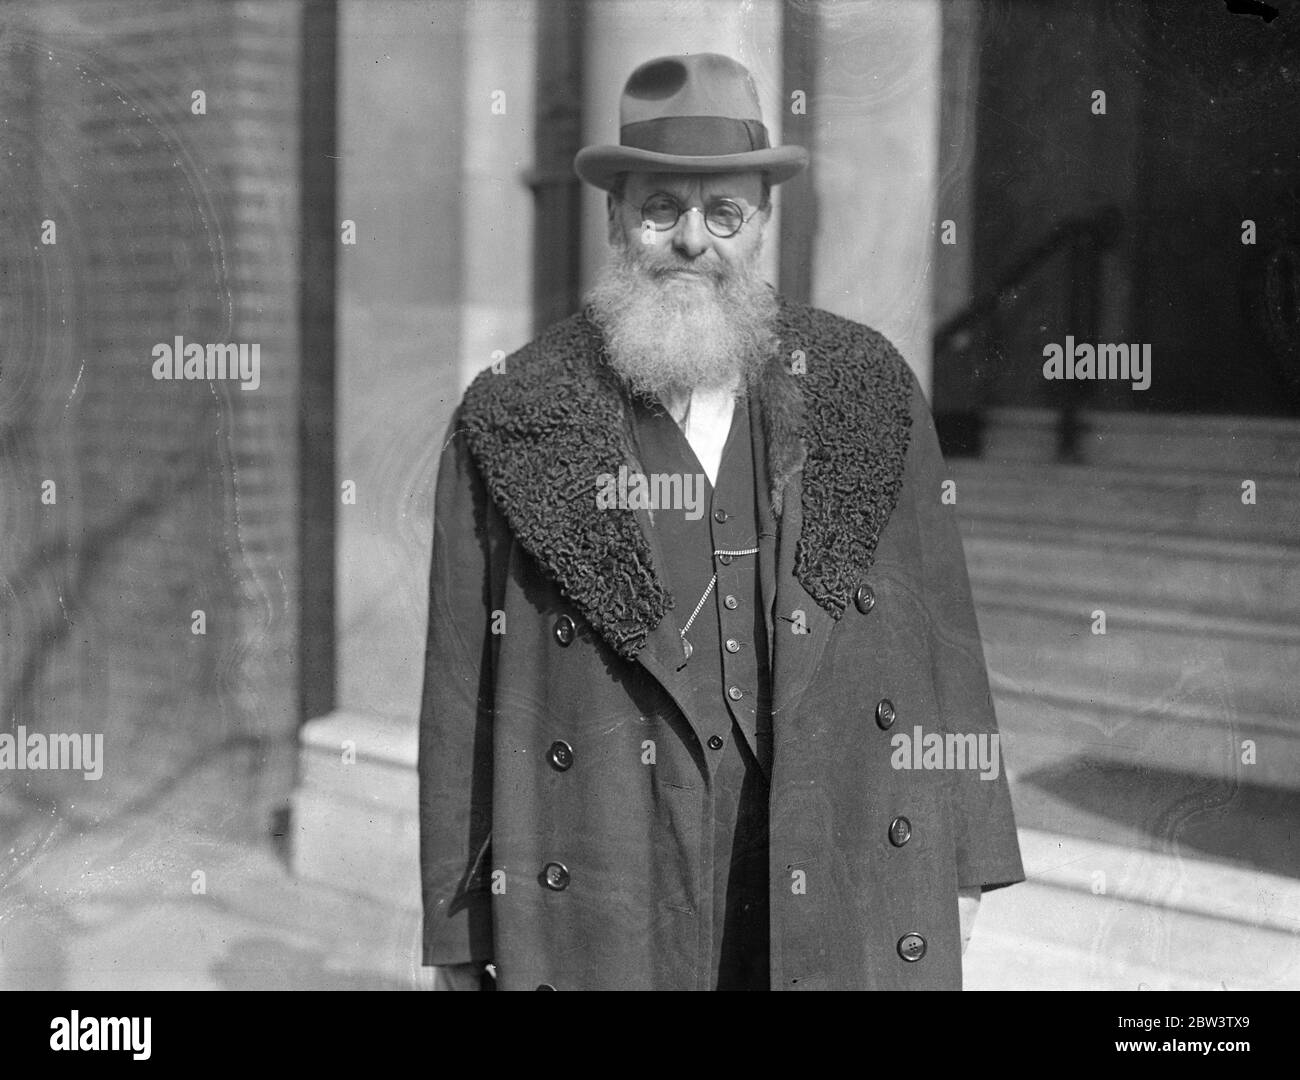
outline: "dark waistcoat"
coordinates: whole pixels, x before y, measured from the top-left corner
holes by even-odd
[[[738,400],[714,485],[709,480],[684,435],[663,407],[639,404],[630,411],[634,445],[651,492],[676,493],[683,497],[651,510],[651,519],[665,560],[664,575],[679,603],[672,613],[683,638],[683,669],[714,728],[705,745],[717,761],[712,792],[714,903],[711,966],[719,989],[765,989],[769,987],[767,839],[768,787],[771,765],[770,655],[760,576],[760,530],[775,535],[770,516],[758,514],[761,477],[756,476],[748,407]]]

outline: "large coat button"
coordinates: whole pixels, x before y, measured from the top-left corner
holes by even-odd
[[[892,702],[888,699],[882,699],[878,704],[875,711],[876,722],[882,730],[886,730],[893,726],[896,719],[896,711]]]
[[[897,816],[891,821],[888,832],[890,842],[897,847],[903,846],[910,840],[912,833],[912,827],[908,818],[904,816]]]
[[[899,940],[897,948],[900,956],[905,962],[917,962],[925,955],[927,944],[924,938],[919,933],[911,932],[906,934]]]
[[[857,590],[854,597],[854,601],[855,605],[860,612],[864,614],[868,613],[874,608],[876,601],[874,591],[869,584],[863,583]]]
[[[576,625],[571,617],[567,615],[561,615],[555,622],[553,631],[556,641],[563,647],[570,646],[576,635]]]
[[[724,745],[724,741],[722,737],[715,734],[708,739],[708,745],[711,749],[720,750]]]
[[[548,753],[548,758],[552,766],[559,771],[567,771],[573,763],[573,750],[569,744],[561,740],[557,740],[551,744]]]
[[[545,886],[555,891],[563,891],[569,885],[570,879],[569,871],[562,863],[551,862],[544,865],[543,878]]]
[[[548,983],[544,983],[536,986],[536,991],[556,991],[556,988],[552,985]]]

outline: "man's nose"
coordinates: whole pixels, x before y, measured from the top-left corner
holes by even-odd
[[[699,257],[708,249],[709,237],[705,224],[703,211],[698,208],[691,208],[682,212],[675,229],[672,241],[674,249],[682,255],[692,259]]]

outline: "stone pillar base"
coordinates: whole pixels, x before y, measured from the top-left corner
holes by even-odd
[[[417,726],[415,721],[338,711],[308,722],[302,728],[299,747],[300,776],[292,798],[292,869],[295,876],[339,891],[373,899],[393,909],[420,912],[418,845]]]

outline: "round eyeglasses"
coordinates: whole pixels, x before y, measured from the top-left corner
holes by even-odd
[[[699,207],[686,207],[674,197],[665,193],[656,193],[647,198],[640,209],[642,223],[656,231],[666,231],[673,228],[684,213],[698,211],[702,213],[706,227],[711,234],[719,238],[729,238],[735,235],[758,211],[746,218],[741,207],[733,200],[722,198],[710,200],[702,211]]]

